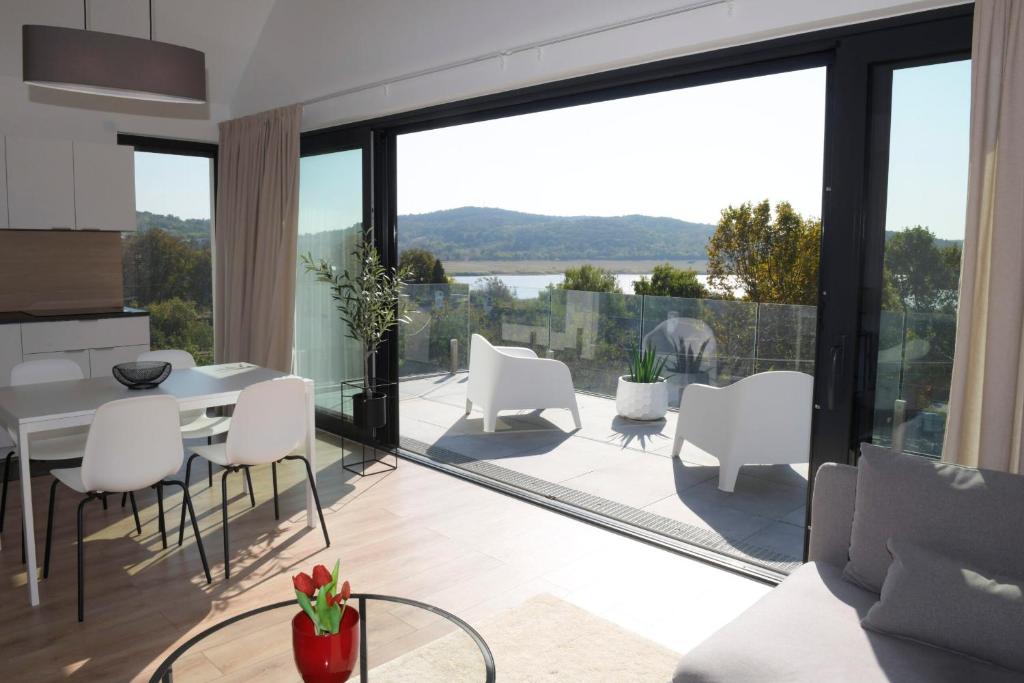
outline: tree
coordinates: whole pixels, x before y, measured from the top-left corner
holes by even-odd
[[[156,349],[182,349],[190,352],[199,364],[213,363],[213,331],[209,314],[199,310],[194,301],[186,301],[174,296],[167,300],[151,303],[148,307],[151,323],[152,347]]]
[[[663,296],[696,299],[707,298],[708,294],[707,289],[698,281],[696,271],[676,268],[669,263],[656,265],[653,269],[649,281],[645,275],[633,284],[634,293],[639,295]]]
[[[615,274],[608,270],[589,264],[583,265],[566,269],[563,282],[558,285],[560,289],[595,292],[622,293]]]
[[[428,249],[414,248],[405,251],[401,254],[399,268],[405,270],[408,274],[407,284],[443,284],[448,282],[442,263]]]
[[[448,278],[446,274],[441,259],[436,259],[433,266],[431,282],[435,284],[448,284]]]
[[[716,230],[708,243],[708,283],[713,290],[728,291],[741,287],[748,301],[813,305],[817,303],[818,260],[821,235],[821,221],[814,219],[805,219],[785,201],[776,204],[774,218],[768,199],[756,204],[747,202],[737,207],[730,206],[723,210]]]
[[[896,232],[887,242],[885,250],[883,307],[892,306],[888,310],[938,311],[953,312],[957,304],[961,255],[961,247],[954,245],[941,247],[937,244],[935,235],[926,227],[919,225]]]

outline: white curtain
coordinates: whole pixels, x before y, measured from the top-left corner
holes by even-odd
[[[943,452],[945,461],[1002,471],[1021,472],[1024,458],[1024,2],[1016,0],[977,0],[975,7],[972,58],[972,95],[968,200],[956,340],[948,419]]]

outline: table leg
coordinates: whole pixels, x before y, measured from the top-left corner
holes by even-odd
[[[31,485],[29,440],[27,431],[19,428],[19,450],[18,457],[20,469],[20,480],[22,491],[22,500],[26,563],[27,583],[29,592],[30,604],[36,607],[39,603],[38,579]]]
[[[315,398],[315,386],[312,380],[307,380],[305,384],[306,388],[307,410],[307,433],[305,453],[310,465],[313,480],[315,481],[317,472],[316,461]],[[307,526],[312,529],[317,527],[318,516],[311,486],[307,482]]]

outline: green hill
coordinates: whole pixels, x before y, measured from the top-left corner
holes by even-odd
[[[464,207],[422,214],[402,215],[397,218],[400,250],[417,247],[427,249],[443,260],[518,260],[625,259],[696,260],[706,258],[706,245],[716,226],[707,224],[687,222],[672,218],[636,215],[612,217],[576,216],[567,217],[532,214],[493,208]]]
[[[146,211],[136,211],[136,219],[139,232],[144,232],[150,229],[158,228],[193,243],[204,245],[209,243],[210,237],[210,219],[182,219],[177,216],[156,214]]]

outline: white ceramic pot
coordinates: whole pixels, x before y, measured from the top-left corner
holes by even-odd
[[[662,377],[655,383],[640,383],[628,381],[627,376],[621,376],[618,380],[616,399],[616,406],[618,414],[623,417],[635,420],[657,420],[664,417],[668,409],[668,386]]]

